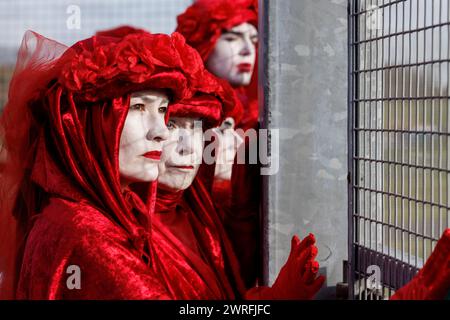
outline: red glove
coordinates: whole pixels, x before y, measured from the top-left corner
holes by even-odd
[[[319,269],[319,263],[314,260],[317,255],[318,251],[315,245],[315,238],[313,234],[310,234],[300,242],[298,236],[293,237],[291,243],[291,251],[287,261],[280,271],[279,274],[272,287],[256,287],[249,290],[245,295],[245,299],[252,300],[307,300],[312,299],[322,286],[325,280],[324,276],[317,277]]]
[[[450,229],[446,229],[446,230],[441,238],[438,242],[433,252],[422,269],[418,273],[408,284],[396,291],[396,293],[389,299],[394,300],[439,300],[444,299],[447,293],[450,289]]]

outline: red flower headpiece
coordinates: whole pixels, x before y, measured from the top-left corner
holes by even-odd
[[[242,104],[232,88],[225,80],[218,79],[219,86],[218,86],[214,96],[209,94],[198,94],[190,98],[187,98],[177,103],[170,105],[169,112],[169,116],[198,118],[202,118],[203,122],[203,130],[219,126],[225,116],[231,114],[242,115]],[[234,121],[240,121],[240,117],[238,119]]]
[[[235,114],[238,119],[242,114],[242,104],[234,91],[227,82],[210,74],[204,67],[203,63],[197,52],[188,56],[180,55],[181,64],[186,72],[184,75],[189,79],[190,91],[193,96],[187,96],[177,103],[171,104],[169,110],[169,114],[173,116],[186,117],[201,117],[204,121],[204,129],[206,129],[219,125],[225,115],[231,114]],[[115,38],[123,38],[132,34],[138,34],[149,33],[143,30],[129,26],[121,26],[116,28],[97,32],[95,36],[101,36]],[[175,41],[175,48],[180,47],[180,52],[185,45],[184,41]]]
[[[97,31],[95,35],[98,36],[106,36],[111,37],[122,38],[126,36],[127,35],[134,33],[149,33],[146,30],[126,25],[121,25],[123,26],[115,27],[115,28],[98,31]]]
[[[201,60],[196,51],[185,43],[185,39],[179,33],[174,33],[170,36],[162,34],[151,34],[144,31],[119,37],[115,37],[98,35],[79,42],[68,50],[65,55],[71,55],[70,58],[64,57],[64,64],[59,81],[66,89],[74,93],[76,97],[89,101],[97,101],[105,98],[110,99],[130,92],[147,88],[160,89],[169,89],[176,100],[192,96],[196,90],[211,91],[210,87],[201,83],[210,78],[205,69]]]
[[[256,28],[258,19],[257,14],[257,0],[236,0],[232,1],[226,0],[197,0],[182,14],[177,17],[178,25],[176,31],[182,34],[186,39],[187,43],[196,49],[200,54],[203,60],[206,61],[222,32],[242,23],[247,22],[253,24]]]

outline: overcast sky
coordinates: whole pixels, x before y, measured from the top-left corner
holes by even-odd
[[[25,31],[30,29],[67,45],[71,45],[77,41],[90,36],[96,31],[120,25],[127,24],[157,32],[170,33],[174,31],[176,24],[176,16],[184,11],[192,1],[188,0],[0,0],[0,63],[9,63],[14,62],[16,52]],[[67,21],[72,22],[71,27],[75,26],[73,18],[76,11],[66,12],[71,5],[76,5],[80,10],[80,28],[68,28]]]

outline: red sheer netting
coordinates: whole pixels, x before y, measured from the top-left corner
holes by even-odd
[[[15,261],[20,245],[23,240],[26,226],[20,225],[16,221],[23,221],[20,216],[27,216],[32,209],[26,206],[34,202],[32,188],[23,181],[31,181],[25,177],[30,174],[29,167],[33,160],[37,137],[36,131],[37,125],[33,116],[33,103],[59,72],[55,62],[66,51],[67,47],[31,31],[26,31],[17,58],[15,70],[9,87],[8,100],[0,120],[0,139],[1,143],[0,158],[3,162],[0,171],[0,282],[0,299],[12,298],[13,286],[15,274]]]

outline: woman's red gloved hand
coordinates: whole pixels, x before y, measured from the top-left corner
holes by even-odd
[[[418,273],[408,284],[396,291],[396,292],[391,298],[391,300],[443,300],[450,289],[450,229],[446,229],[446,230],[441,238],[438,242],[433,252],[422,269]]]
[[[280,271],[277,278],[271,287],[256,287],[249,290],[245,295],[245,299],[252,300],[307,300],[312,299],[322,286],[326,278],[321,275],[317,277],[319,269],[319,263],[315,261],[318,251],[315,245],[315,238],[313,234],[310,234],[300,242],[298,236],[294,236],[291,241],[291,251],[287,261]]]

